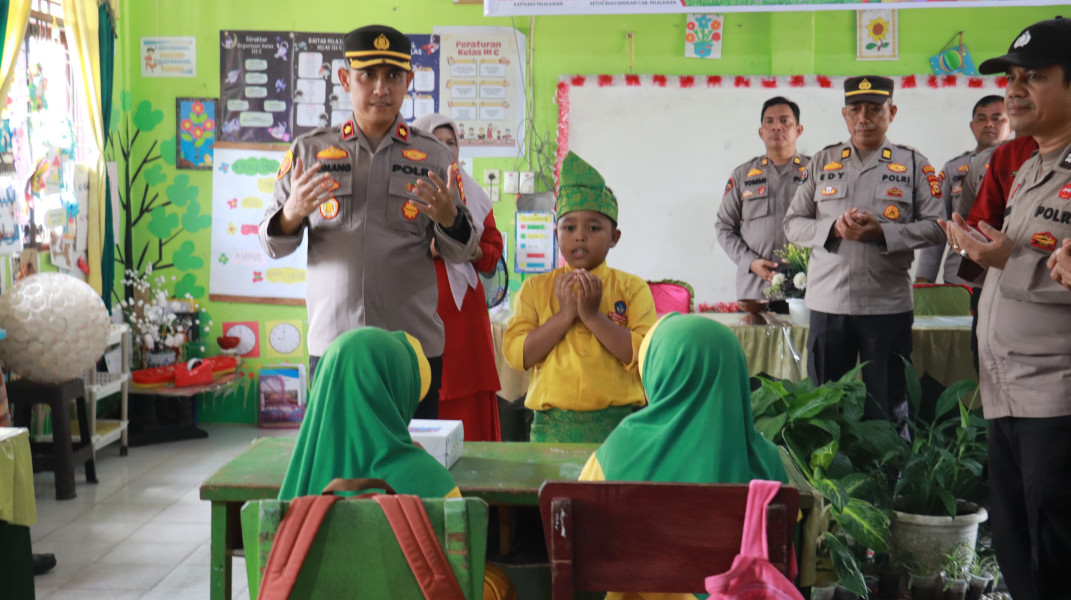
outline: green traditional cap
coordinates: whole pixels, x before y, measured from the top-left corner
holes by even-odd
[[[571,150],[564,159],[562,164],[556,210],[558,219],[568,213],[580,210],[590,210],[605,215],[616,223],[618,219],[618,204],[614,195],[607,187],[601,174]]]

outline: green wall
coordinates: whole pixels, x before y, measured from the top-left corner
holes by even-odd
[[[454,5],[448,0],[409,0],[398,2],[320,0],[304,3],[276,0],[187,0],[183,2],[152,2],[123,0],[119,47],[121,54],[116,71],[116,98],[125,90],[132,110],[147,100],[163,119],[152,131],[141,133],[139,143],[173,141],[175,97],[191,96],[218,97],[219,29],[344,32],[361,25],[379,21],[411,33],[430,32],[434,26],[480,25],[513,26],[528,36],[533,49],[531,63],[533,120],[536,136],[554,140],[557,118],[554,94],[559,74],[634,73],[749,75],[818,74],[836,75],[929,73],[928,57],[938,51],[960,29],[976,62],[1004,52],[1016,34],[1031,22],[1071,12],[1070,7],[929,8],[899,11],[900,61],[856,62],[855,57],[855,11],[727,14],[721,60],[684,59],[681,38],[684,15],[600,16],[569,16],[485,18],[480,5]],[[214,352],[221,321],[306,318],[304,308],[207,302],[209,230],[181,233],[165,250],[165,256],[190,240],[206,258],[201,268],[167,269],[167,275],[193,276],[197,285],[206,289],[200,300],[215,324],[207,335],[209,354]],[[197,78],[141,78],[138,52],[140,36],[197,36]],[[244,395],[206,401],[201,406],[203,420],[249,423],[256,421],[255,389],[249,386]],[[149,189],[164,198],[177,177],[188,176],[188,185],[199,189],[198,201],[205,211],[211,207],[211,172],[174,170],[173,164],[164,164],[161,172],[167,179]],[[506,238],[511,238],[513,203],[505,199],[495,205],[496,219]],[[477,181],[485,168],[512,170],[527,166],[512,159],[478,159],[475,163]],[[142,223],[134,233],[135,248],[147,241],[158,242]],[[515,290],[521,280],[514,275],[510,284]],[[245,368],[252,371],[261,361],[253,360]],[[185,205],[168,208],[182,214]],[[714,118],[732,118],[736,115],[710,115]]]

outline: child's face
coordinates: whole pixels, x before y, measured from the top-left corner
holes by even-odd
[[[613,226],[611,220],[603,214],[588,210],[568,212],[557,220],[556,234],[561,251],[568,264],[577,269],[594,269],[603,262],[610,248],[614,247],[620,238],[621,232]]]

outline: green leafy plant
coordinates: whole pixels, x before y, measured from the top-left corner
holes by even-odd
[[[889,499],[888,487],[881,469],[887,459],[898,454],[888,448],[902,442],[891,423],[883,421],[862,421],[866,393],[864,383],[857,381],[860,365],[837,380],[816,387],[809,378],[797,383],[759,378],[762,386],[751,395],[756,429],[764,436],[785,449],[808,483],[823,496],[825,502],[816,508],[821,518],[828,515],[831,527],[821,533],[820,545],[827,549],[841,585],[859,595],[866,595],[865,582],[860,565],[847,543],[848,535],[857,543],[880,554],[889,550],[889,517],[870,500]]]
[[[904,360],[911,417],[908,423],[912,439],[910,446],[901,447],[895,464],[901,472],[894,491],[894,506],[898,510],[915,514],[957,516],[958,501],[971,497],[983,486],[982,469],[987,457],[987,425],[985,419],[967,408],[978,392],[976,382],[969,380],[958,382],[949,387],[938,397],[933,417],[928,419],[921,418],[921,387],[912,364]]]

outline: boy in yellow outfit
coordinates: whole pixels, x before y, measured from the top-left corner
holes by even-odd
[[[517,296],[516,311],[504,336],[503,353],[508,363],[517,370],[532,369],[525,406],[535,411],[531,434],[532,442],[601,443],[620,421],[646,401],[636,367],[639,345],[656,320],[654,302],[648,284],[639,277],[606,266],[605,257],[620,239],[621,231],[617,228],[618,204],[601,175],[572,151],[563,160],[558,193],[556,239],[568,265],[526,280]]]

